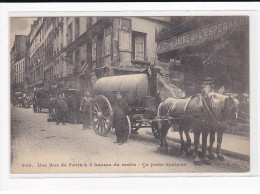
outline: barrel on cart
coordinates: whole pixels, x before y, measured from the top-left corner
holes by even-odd
[[[127,102],[131,110],[129,115],[127,117],[128,125],[128,129],[129,135],[134,132],[136,132],[141,128],[148,127],[152,127],[152,131],[155,138],[159,137],[159,133],[157,124],[156,119],[156,115],[158,104],[156,94],[156,84],[153,84],[156,78],[145,73],[135,74],[106,77],[98,79],[93,86],[93,90],[94,98],[90,111],[91,115],[91,119],[95,132],[99,135],[104,136],[109,133],[112,128],[114,128],[113,123],[113,107],[115,103],[115,95],[117,91],[120,91],[123,97]]]

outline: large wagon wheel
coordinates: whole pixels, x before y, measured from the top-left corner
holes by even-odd
[[[132,130],[131,123],[129,116],[127,114],[126,118],[127,122],[126,135],[127,141],[129,138]]]
[[[156,139],[159,139],[160,137],[160,131],[158,126],[158,122],[154,121],[153,121],[151,125],[152,131],[153,134]]]
[[[91,118],[92,123],[94,131],[99,135],[104,136],[111,130],[112,126],[113,116],[112,107],[109,101],[105,96],[100,95],[95,97],[91,106],[90,112]]]

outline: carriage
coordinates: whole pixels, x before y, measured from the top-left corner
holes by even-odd
[[[13,98],[13,105],[16,106],[21,106],[25,108],[30,108],[31,104],[31,99],[28,93],[29,92],[24,92],[24,91],[22,92],[15,92]]]
[[[15,92],[13,96],[13,103],[12,101],[14,107],[15,106],[23,105],[22,99],[23,95],[23,92]]]
[[[93,102],[90,109],[91,120],[95,131],[98,135],[105,136],[113,128],[113,107],[115,103],[115,92],[120,91],[123,97],[127,102],[131,110],[129,115],[127,117],[128,126],[127,130],[129,135],[132,133],[136,132],[141,128],[152,127],[152,132],[155,138],[159,138],[159,134],[158,127],[156,120],[156,111],[159,103],[156,80],[157,73],[152,74],[144,73],[139,74],[121,75],[117,76],[105,77],[98,79],[93,86],[93,91],[94,97]]]
[[[48,103],[51,93],[49,90],[45,89],[39,89],[39,90],[32,92],[34,93],[33,98],[33,108],[34,112],[41,112],[43,108],[44,109],[48,109]]]

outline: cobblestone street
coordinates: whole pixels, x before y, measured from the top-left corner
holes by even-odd
[[[214,172],[218,173],[225,172],[248,172],[250,168],[248,162],[228,157],[223,161],[214,160],[210,166],[205,164],[198,166],[193,164],[192,156],[178,155],[179,144],[175,142],[168,140],[170,153],[168,155],[158,152],[158,141],[152,136],[149,128],[140,130],[139,134],[132,135],[127,143],[120,146],[114,143],[115,139],[115,134],[113,129],[106,137],[98,136],[92,129],[82,130],[82,125],[76,124],[57,125],[53,122],[47,122],[48,113],[33,113],[32,108],[28,109],[17,107],[11,107],[11,169],[12,173],[73,173],[118,172],[124,173],[128,172],[135,173],[141,172],[172,173],[188,172],[192,173],[203,172],[207,173]]]

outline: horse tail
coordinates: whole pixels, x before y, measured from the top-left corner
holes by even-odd
[[[160,120],[161,118],[161,107],[163,103],[164,102],[161,102],[158,107],[157,113],[158,125],[159,131],[161,129],[162,125]]]

